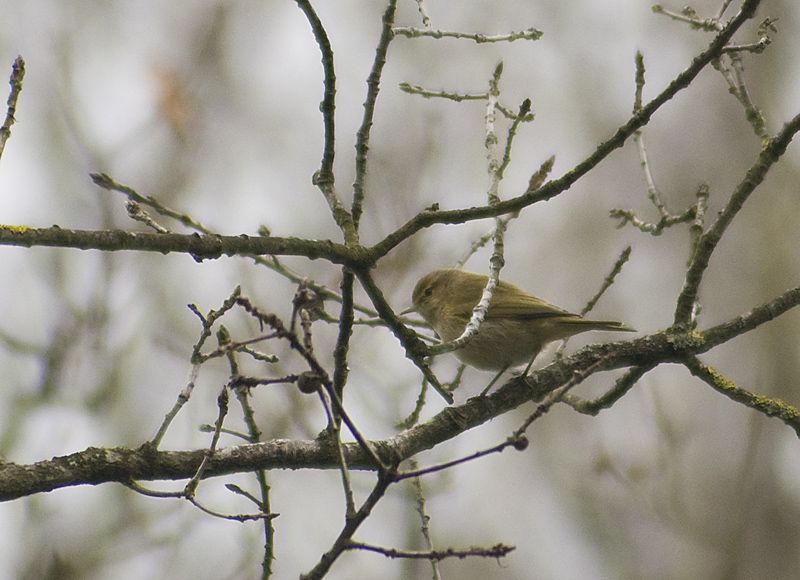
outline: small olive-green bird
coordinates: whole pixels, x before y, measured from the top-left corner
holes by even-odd
[[[617,321],[594,321],[556,307],[504,281],[499,281],[492,296],[486,316],[477,333],[466,345],[453,352],[461,361],[479,369],[500,371],[532,361],[545,345],[553,341],[591,330],[634,332],[634,330]],[[488,281],[488,276],[454,269],[440,269],[429,273],[419,280],[414,289],[412,298],[413,306],[409,311],[417,312],[427,321],[442,340],[451,341],[459,337],[467,325]]]

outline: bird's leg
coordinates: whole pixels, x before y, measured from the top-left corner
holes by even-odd
[[[524,378],[525,377],[526,377],[532,366],[538,354],[538,350],[536,353],[534,353],[524,371],[520,376]]]
[[[499,371],[484,389],[480,394],[479,397],[485,396],[491,388],[503,373],[508,369],[510,365],[506,365]]]

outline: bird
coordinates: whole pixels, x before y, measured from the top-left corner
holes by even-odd
[[[453,352],[463,363],[478,369],[499,371],[492,383],[508,368],[530,363],[548,343],[584,332],[594,330],[624,332],[635,332],[635,330],[618,321],[591,320],[557,307],[501,279],[496,285],[486,315],[477,332],[464,346]],[[428,323],[443,341],[448,342],[461,336],[488,282],[486,275],[454,269],[437,269],[425,275],[417,282],[412,295],[412,307],[404,312],[416,312]]]

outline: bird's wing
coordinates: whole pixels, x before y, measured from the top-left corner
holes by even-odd
[[[527,294],[515,287],[501,283],[496,289],[488,313],[488,318],[507,318],[511,317],[527,320],[556,317],[570,317],[581,318],[577,315],[570,313],[534,296]]]

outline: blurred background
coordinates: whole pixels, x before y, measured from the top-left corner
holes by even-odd
[[[123,197],[94,187],[87,174],[100,171],[193,217],[219,233],[254,235],[263,224],[275,235],[342,239],[311,179],[321,157],[322,65],[309,25],[292,1],[73,2],[0,0],[0,72],[20,53],[28,65],[12,136],[0,164],[0,223],[47,227],[144,229],[127,217]],[[445,561],[445,578],[794,578],[800,563],[800,444],[790,428],[725,399],[675,365],[649,372],[625,398],[596,417],[582,416],[562,404],[532,426],[528,451],[488,457],[423,480],[436,547],[512,544],[518,549],[504,560]],[[429,2],[433,28],[499,34],[534,26],[545,33],[539,41],[478,45],[468,40],[395,39],[390,48],[372,134],[362,239],[372,244],[430,204],[456,208],[485,203],[484,102],[456,103],[404,94],[399,82],[458,92],[484,92],[496,63],[504,61],[501,101],[514,111],[529,96],[537,119],[519,131],[501,195],[517,196],[544,159],[556,154],[554,177],[569,169],[628,118],[633,103],[635,50],[642,50],[647,70],[646,101],[653,97],[709,43],[711,36],[652,13],[649,3],[620,0],[604,2]],[[189,377],[191,351],[201,327],[185,304],[217,309],[237,284],[259,307],[289,320],[294,283],[249,260],[225,258],[198,264],[189,256],[2,247],[0,255],[0,452],[9,461],[28,463],[97,446],[136,446],[151,438]],[[216,520],[179,501],[151,499],[111,484],[60,490],[0,505],[0,578],[257,578],[263,545],[262,526]],[[507,231],[504,277],[569,310],[578,310],[593,295],[626,245],[634,247],[630,261],[593,313],[598,318],[620,319],[647,334],[670,325],[688,257],[689,235],[684,225],[652,237],[607,217],[611,207],[631,208],[643,219],[656,220],[634,145],[630,142],[560,197],[525,211]],[[720,75],[709,66],[696,82],[661,109],[644,131],[653,172],[669,209],[680,214],[704,182],[710,189],[709,219],[714,217],[760,151],[760,143]],[[702,288],[701,328],[729,320],[799,284],[800,151],[795,143],[749,201],[715,253]],[[340,531],[344,507],[338,473],[333,471],[270,472],[276,533],[275,578],[290,578],[310,569]],[[348,203],[354,174],[353,149],[384,2],[347,0],[315,3],[333,45],[337,70],[337,187]],[[391,437],[416,400],[421,377],[388,330],[361,326],[354,332],[346,403],[356,421],[370,438]],[[743,387],[800,405],[800,314],[794,311],[702,357]],[[795,1],[767,1],[737,41],[755,42],[755,21],[779,17],[773,44],[760,56],[745,55],[746,81],[773,134],[799,110],[800,8]],[[493,223],[486,221],[430,228],[393,250],[374,273],[395,308],[408,307],[414,282],[429,269],[453,265]],[[255,392],[256,416],[265,438],[313,438],[326,423],[318,402],[280,385]],[[192,397],[169,431],[162,448],[187,451],[209,445],[198,425],[215,421],[217,394],[228,376],[226,364],[205,364]],[[410,488],[392,491],[356,536],[363,541],[410,549],[423,548]],[[329,578],[428,578],[429,565],[349,552],[336,563]],[[529,405],[418,457],[425,465],[501,442],[533,408]],[[199,498],[221,512],[251,511],[251,506],[222,487],[229,481],[254,490],[252,475],[205,481]],[[329,263],[288,257],[286,265],[336,290],[342,273]],[[336,327],[318,321],[313,328],[317,353],[330,370]],[[456,401],[479,393],[491,376],[468,368]],[[615,375],[592,376],[575,394],[595,397],[613,384]],[[399,0],[397,25],[422,26],[415,1]],[[233,314],[224,321],[239,338],[256,330],[244,314]],[[273,370],[253,366],[255,375],[298,369],[288,352],[277,349],[284,361]],[[444,355],[433,367],[444,381],[454,376],[455,358]],[[353,482],[361,500],[374,477],[356,473]],[[468,270],[487,271],[486,249],[467,262]],[[720,2],[694,2],[700,16],[716,15]],[[443,402],[431,394],[422,419],[441,411]],[[180,490],[185,482],[159,482],[158,489]],[[602,336],[571,341],[570,351]],[[242,418],[232,411],[227,426],[238,427]]]

